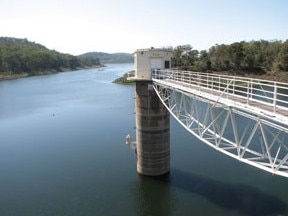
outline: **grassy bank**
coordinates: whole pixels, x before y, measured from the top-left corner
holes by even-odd
[[[30,75],[27,73],[23,73],[15,74],[8,72],[3,72],[5,73],[0,73],[0,81],[5,80],[17,79],[18,78],[28,77]]]
[[[125,73],[122,77],[118,78],[112,82],[114,83],[121,84],[130,85],[135,83],[135,81],[131,80],[128,79],[128,75],[132,73],[134,71],[130,71],[130,72]]]

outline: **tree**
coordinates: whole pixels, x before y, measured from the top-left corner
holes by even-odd
[[[211,60],[210,62],[208,54],[206,50],[204,50],[200,52],[198,61],[197,68],[200,71],[204,71],[211,70]]]
[[[244,44],[240,43],[237,42],[232,44],[228,47],[229,56],[229,60],[230,60],[232,65],[231,65],[233,69],[238,70],[242,69],[241,68],[241,64],[243,60],[244,55],[243,50],[244,52],[243,45]]]
[[[279,69],[283,70],[288,71],[288,40],[287,40],[282,44],[279,54],[279,59],[278,57],[279,63]]]
[[[209,49],[208,56],[211,63],[211,69],[217,71],[228,70],[231,68],[229,54],[229,46],[223,44],[221,45],[217,45],[213,46]]]
[[[193,50],[193,47],[190,45],[180,45],[182,46],[177,46],[174,50],[174,54],[172,59],[172,63],[173,67],[178,67],[178,68],[187,70],[189,69],[193,69],[193,68],[198,60],[198,56],[199,54],[198,50]]]

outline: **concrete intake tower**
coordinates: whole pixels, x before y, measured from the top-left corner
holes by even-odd
[[[135,75],[134,79],[136,83],[136,100],[135,104],[136,108],[136,141],[137,163],[137,172],[142,175],[153,176],[159,176],[168,173],[170,169],[170,114],[157,95],[153,88],[152,79],[151,75],[153,70],[157,70],[170,68],[172,54],[172,50],[150,48],[152,49],[142,49],[138,50],[134,53]]]

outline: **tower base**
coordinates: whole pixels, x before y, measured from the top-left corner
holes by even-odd
[[[165,174],[169,172],[170,168],[170,114],[157,95],[153,88],[152,81],[136,81],[136,131],[137,153],[137,172],[142,175],[153,176],[157,176]]]

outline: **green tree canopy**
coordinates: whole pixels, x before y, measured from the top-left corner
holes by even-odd
[[[237,72],[244,71],[250,73],[264,73],[267,71],[275,71],[279,70],[288,71],[288,39],[284,42],[276,40],[272,41],[261,40],[259,41],[244,42],[246,41],[237,42],[227,45],[222,44],[213,46],[207,51],[199,51],[192,49],[191,45],[178,46],[174,48],[174,55],[172,62],[173,67],[176,67],[182,69],[204,71],[210,70],[219,71],[228,71]]]
[[[33,75],[45,72],[59,72],[65,70],[74,70],[78,68],[89,67],[94,66],[100,64],[99,59],[91,57],[79,57],[67,54],[63,54],[58,52],[54,50],[50,50],[43,46],[34,42],[30,42],[26,39],[20,39],[4,37],[0,37],[0,74],[8,72],[14,74],[26,73],[30,75]]]

